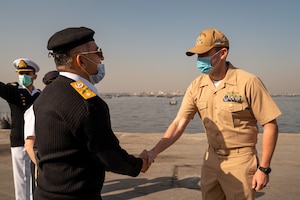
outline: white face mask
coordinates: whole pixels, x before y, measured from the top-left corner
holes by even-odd
[[[98,73],[94,75],[90,75],[87,71],[82,68],[82,69],[89,77],[90,81],[92,84],[96,84],[98,83],[104,78],[105,74],[105,65],[100,63],[98,64],[93,61],[87,57],[85,56],[84,56],[85,58],[96,65],[97,65],[98,72],[96,72]]]

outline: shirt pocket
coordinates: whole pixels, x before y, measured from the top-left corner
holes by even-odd
[[[197,101],[197,105],[198,111],[200,118],[202,118],[202,116],[207,116],[207,112],[208,112],[207,110],[208,106],[208,102],[206,101]]]
[[[221,109],[219,115],[220,120],[221,118],[222,123],[228,125],[232,127],[237,127],[240,125],[241,119],[240,119],[242,111],[244,110],[243,104],[239,103],[229,102],[231,103],[225,103],[221,105]]]

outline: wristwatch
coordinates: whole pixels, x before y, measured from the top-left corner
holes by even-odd
[[[271,168],[270,167],[266,168],[259,166],[258,169],[267,175],[271,172]]]

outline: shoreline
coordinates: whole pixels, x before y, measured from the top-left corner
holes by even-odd
[[[136,178],[107,172],[102,193],[103,200],[133,199],[137,200],[174,199],[178,200],[195,199],[201,200],[201,189],[199,184],[202,161],[206,146],[206,135],[202,133],[190,134],[184,133],[178,141],[159,155],[146,173],[142,173]],[[300,162],[298,152],[298,145],[300,142],[300,134],[295,133],[280,133],[271,165],[272,171],[270,175],[270,182],[263,190],[256,192],[257,200],[266,200],[297,199],[300,195],[300,190],[297,188],[300,183],[300,170],[299,172]],[[10,130],[0,130],[0,186],[1,184],[0,193],[2,200],[14,200],[14,194],[9,139]],[[145,149],[150,150],[159,140],[164,133],[137,133],[117,132],[115,133],[119,140],[121,147],[131,154],[138,155]],[[262,134],[259,134],[257,147],[259,159],[261,156],[261,138]]]
[[[119,137],[125,135],[133,135],[150,136],[155,136],[153,137],[163,136],[164,133],[152,132],[154,133],[131,132],[113,132]],[[0,145],[9,144],[10,144],[10,139],[9,137],[10,133],[10,129],[0,129]],[[293,136],[300,137],[300,133],[279,133],[279,136]],[[189,135],[191,136],[190,137],[199,135],[202,136],[202,135],[206,136],[206,134],[204,133],[188,133],[184,132],[183,135]],[[260,133],[259,132],[258,137],[259,137],[264,134]],[[180,140],[179,138],[178,142]]]

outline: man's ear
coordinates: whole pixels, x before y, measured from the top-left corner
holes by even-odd
[[[221,53],[221,59],[226,59],[227,55],[228,55],[228,51],[227,48],[222,48]]]
[[[76,67],[77,66],[81,67],[86,68],[85,63],[85,59],[83,59],[83,56],[78,54],[78,56],[77,54],[74,60],[75,60]]]
[[[33,74],[32,77],[33,80],[36,80],[37,76],[37,74]]]

